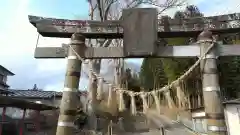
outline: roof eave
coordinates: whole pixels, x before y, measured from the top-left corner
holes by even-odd
[[[7,71],[8,76],[12,76],[15,75],[15,74],[6,68],[1,65],[0,64],[0,68],[2,68],[6,73]]]

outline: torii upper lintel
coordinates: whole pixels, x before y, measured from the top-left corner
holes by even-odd
[[[70,38],[73,33],[80,33],[88,38],[112,38],[110,39],[119,38],[123,38],[123,33],[124,31],[122,25],[122,20],[108,20],[103,22],[92,20],[73,20],[52,18],[48,18],[36,16],[29,16],[30,23],[36,27],[39,33],[43,36],[47,37],[51,37]],[[236,33],[240,31],[240,13],[233,14],[229,14],[217,16],[203,17],[198,17],[186,19],[172,19],[167,17],[163,17],[157,20],[157,24],[158,36],[160,38],[187,37],[196,37],[205,28],[209,29],[215,34],[232,33]],[[167,26],[171,27],[169,31],[163,28]]]

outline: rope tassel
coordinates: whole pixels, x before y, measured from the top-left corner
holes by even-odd
[[[119,91],[119,111],[124,111],[125,109],[125,105],[123,95],[124,93],[121,91]]]
[[[156,91],[152,91],[152,94],[154,98],[155,104],[156,102],[156,107],[159,114],[160,114],[160,101],[158,97],[158,92]]]
[[[111,114],[111,115],[116,116],[117,115],[118,107],[116,99],[116,93],[114,88],[111,83],[110,85],[109,83],[109,88],[108,103],[108,112],[112,113]]]
[[[108,92],[108,107],[110,108],[111,107],[112,97],[112,93],[113,95],[112,90],[112,84],[109,84],[109,85],[108,89],[109,87]]]
[[[182,105],[182,97],[181,90],[182,92],[180,85],[178,85],[176,86],[176,90],[178,101],[178,107],[180,107],[181,109]]]
[[[93,86],[97,86],[93,84],[95,83],[94,80],[95,82],[94,75],[91,73],[89,73],[89,86],[88,87],[89,91],[90,95],[89,93],[89,98],[92,102],[94,105],[96,102],[96,95],[97,97],[96,93],[97,95],[96,87]]]
[[[103,78],[101,77],[99,78],[98,79],[98,83],[97,94],[97,98],[98,100],[102,100],[103,96],[102,98],[103,94]]]
[[[172,99],[170,95],[170,91],[166,91],[165,94],[164,94],[167,100],[169,108],[173,108],[174,104]]]
[[[136,115],[137,112],[136,107],[135,100],[135,96],[133,92],[130,93],[131,101],[131,111],[132,115]]]
[[[146,113],[149,107],[147,101],[146,96],[148,95],[144,93],[142,93],[141,96],[143,104],[143,113]]]
[[[180,84],[176,86],[177,95],[178,99],[178,107],[180,108],[185,107],[186,102],[187,104],[187,99],[185,94]]]
[[[92,84],[93,80],[92,75],[93,74],[89,73],[89,79],[88,86],[89,96],[88,94],[89,99],[92,99],[92,88],[93,90]]]

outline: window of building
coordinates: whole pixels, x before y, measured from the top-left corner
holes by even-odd
[[[7,77],[3,75],[0,75],[0,82],[6,83],[7,79]]]
[[[7,76],[4,76],[3,79],[3,81],[6,85],[7,80]]]
[[[3,82],[4,78],[4,76],[0,74],[0,82]]]

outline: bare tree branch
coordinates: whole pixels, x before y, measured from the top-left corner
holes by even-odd
[[[146,4],[151,5],[159,9],[159,14],[160,14],[165,11],[172,8],[178,7],[182,5],[183,5],[184,1],[180,0],[137,0],[95,0],[95,5],[91,4],[93,0],[88,0],[88,1],[91,5],[92,10],[91,15],[92,17],[93,15],[95,10],[98,10],[99,16],[101,21],[108,20],[115,20],[122,19],[122,9],[127,8],[134,8],[139,6],[143,4]],[[99,44],[99,46],[106,47],[111,46],[109,45],[116,46],[121,46],[122,44],[122,40],[107,40],[107,39],[102,43],[104,44]]]
[[[111,20],[115,20],[122,19],[122,9],[127,8],[133,8],[138,7],[145,4],[148,5],[150,5],[157,8],[160,15],[161,13],[165,11],[172,8],[178,7],[183,5],[184,1],[180,0],[88,0],[88,1],[91,6],[91,14],[90,12],[91,19],[95,19],[93,18],[93,14],[99,13],[96,15],[99,16],[100,21]],[[96,40],[96,44],[100,44],[98,45],[104,47],[109,47],[110,45],[115,46],[122,46],[123,41],[121,40],[109,40],[107,39],[103,42],[98,41],[100,40]],[[95,11],[98,10],[97,12]]]

